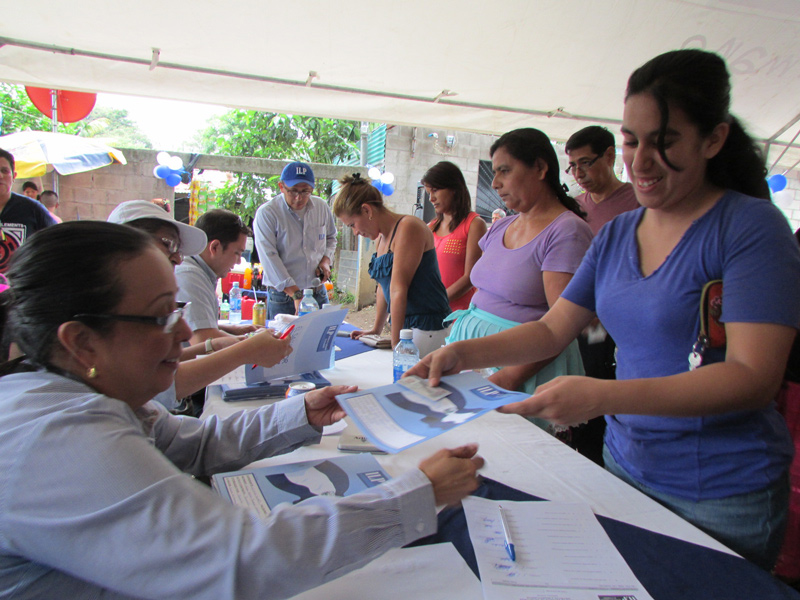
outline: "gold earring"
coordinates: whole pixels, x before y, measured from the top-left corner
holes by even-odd
[[[88,369],[87,370],[86,374],[87,378],[92,379],[96,378],[97,376],[97,370],[95,366],[93,366]]]

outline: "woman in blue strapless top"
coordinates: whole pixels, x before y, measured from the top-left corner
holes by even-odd
[[[371,330],[352,332],[352,337],[356,339],[366,334],[380,334],[389,315],[391,319],[392,348],[398,343],[401,329],[413,329],[413,340],[422,357],[443,345],[448,332],[442,320],[450,313],[446,290],[441,279],[431,231],[421,219],[410,215],[399,215],[384,206],[381,192],[368,181],[356,174],[341,179],[342,187],[334,200],[333,213],[347,226],[360,235],[376,241],[377,247],[369,266],[369,274],[380,286],[382,293],[377,295],[375,324]]]

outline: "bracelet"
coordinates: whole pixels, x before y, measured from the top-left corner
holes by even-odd
[[[207,338],[205,341],[205,348],[206,354],[210,354],[214,352],[214,350],[212,340],[214,338]]]

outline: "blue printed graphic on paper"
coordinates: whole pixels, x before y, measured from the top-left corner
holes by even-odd
[[[385,482],[388,481],[387,475],[381,470],[372,470],[374,471],[365,472],[357,474],[360,480],[368,487],[373,487]]]
[[[329,326],[324,329],[320,337],[317,349],[318,352],[329,352],[333,347],[337,330],[338,330],[340,323],[338,324]]]

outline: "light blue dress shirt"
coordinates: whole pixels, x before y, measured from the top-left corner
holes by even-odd
[[[320,497],[276,508],[268,519],[226,502],[212,490],[188,476],[234,470],[260,458],[285,452],[320,439],[320,432],[307,423],[302,396],[222,420],[215,417],[204,420],[172,415],[152,401],[135,413],[123,402],[98,394],[83,383],[43,371],[13,374],[0,378],[0,598],[76,598],[260,599],[287,598],[359,567],[391,548],[401,546],[436,531],[436,515],[432,487],[426,477],[416,469],[363,493],[343,499]]]
[[[282,193],[257,209],[254,224],[254,235],[259,257],[264,270],[263,280],[265,284],[280,291],[289,286],[296,285],[301,289],[311,288],[317,267],[324,256],[328,256],[332,262],[336,246],[336,226],[330,207],[319,197],[311,196],[305,208],[299,214],[289,207]]]

